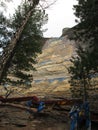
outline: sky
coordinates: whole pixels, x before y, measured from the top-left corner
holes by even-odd
[[[62,32],[62,29],[68,27],[69,27],[69,28],[74,26],[76,25],[75,20],[76,17],[75,17],[73,9],[73,5],[77,3],[77,1],[75,0],[58,0],[55,4],[48,9],[46,10],[46,14],[47,12],[49,16],[48,16],[49,18],[47,26],[46,24],[45,27],[46,29],[47,27],[48,31],[44,33],[45,38],[46,37],[50,36],[51,37],[57,37],[61,36]]]
[[[75,0],[57,0],[56,3],[51,6],[47,9],[46,8],[46,12],[48,15],[48,22],[43,28],[43,29],[47,29],[46,33],[45,31],[44,33],[44,37],[57,37],[61,36],[62,32],[62,29],[65,28],[69,27],[69,28],[74,26],[76,25],[75,21],[75,17],[73,9],[73,5],[74,5],[78,2]],[[7,13],[9,13],[10,11],[11,15],[14,11],[14,8],[18,6],[16,5],[19,5],[21,0],[14,0],[14,3],[9,3],[8,5],[8,9]]]

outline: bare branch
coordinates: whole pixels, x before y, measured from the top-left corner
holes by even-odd
[[[51,2],[48,0],[40,0],[40,4],[39,2],[40,7],[44,10],[55,4],[57,1],[58,0],[52,0]]]
[[[10,88],[10,89],[4,86],[5,92],[6,90],[5,97],[6,98],[8,98],[14,91],[14,90]]]

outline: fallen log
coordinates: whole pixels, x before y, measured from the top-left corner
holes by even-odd
[[[50,105],[54,104],[63,105],[72,105],[77,103],[81,103],[83,102],[79,99],[69,99],[63,98],[65,99],[49,99],[51,100],[47,99],[49,100],[41,99],[41,102],[42,100],[45,104],[46,105]],[[32,103],[37,104],[40,102],[37,100],[36,101],[31,99],[34,99],[35,96],[30,96],[24,97],[26,96],[22,97],[18,97],[6,98],[2,98],[4,97],[0,98],[0,100],[1,102],[6,103],[17,102],[21,102],[25,101],[32,100]],[[38,99],[37,96],[36,98]]]
[[[2,103],[1,102],[0,107],[4,106],[8,106],[18,108],[24,110],[29,111],[33,113],[36,113],[38,111],[36,110],[38,109],[29,107],[19,104],[7,103]]]
[[[18,102],[27,101],[33,99],[34,96],[29,96],[25,97],[26,96],[22,97],[18,97],[6,98],[2,98],[4,97],[0,98],[0,101],[4,103],[9,102]]]
[[[0,100],[2,103],[1,102],[0,106],[11,106],[16,108],[20,108],[20,109],[29,111],[33,113],[36,113],[37,111],[37,109],[35,108],[29,108],[29,107],[18,104],[14,104],[16,103],[14,102],[19,102],[31,100],[33,104],[39,104],[39,103],[37,100],[36,102],[33,100],[31,99],[33,99],[34,96],[20,97],[6,98],[4,98],[0,96]],[[66,112],[66,110],[61,107],[64,105],[64,106],[68,105],[72,105],[78,103],[82,103],[82,101],[78,99],[67,99],[63,98],[65,99],[53,99],[49,100],[48,98],[48,100],[42,99],[40,100],[44,102],[46,107],[44,108],[46,109],[50,106],[51,107],[52,105],[52,109],[56,107],[54,106],[58,106],[58,108],[56,109],[61,110],[63,109],[63,112],[65,110]],[[98,115],[97,111],[96,113],[93,111],[91,111],[91,117],[92,121],[97,122],[98,122]],[[67,112],[68,111],[70,110],[67,110]],[[12,103],[13,101],[14,103]]]

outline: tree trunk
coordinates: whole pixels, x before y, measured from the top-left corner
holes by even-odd
[[[1,83],[5,73],[8,69],[12,60],[14,53],[15,53],[14,50],[19,39],[25,27],[25,26],[29,19],[31,15],[33,10],[36,6],[37,4],[38,6],[39,0],[33,0],[32,7],[31,5],[30,9],[27,14],[26,17],[23,21],[20,28],[18,30],[15,34],[15,35],[12,39],[10,43],[5,49],[3,54],[0,59],[0,85]]]

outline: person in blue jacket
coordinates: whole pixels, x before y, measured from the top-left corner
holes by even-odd
[[[85,130],[83,129],[87,130],[91,130],[91,123],[90,116],[89,103],[87,102],[84,103],[78,106],[76,105],[72,108],[69,114],[70,116],[70,130]]]
[[[33,96],[32,100],[30,100],[26,102],[26,106],[31,107],[35,107],[35,103],[36,105],[37,113],[41,112],[45,107],[45,103],[43,101],[39,101],[41,100],[35,96]],[[28,110],[28,111],[30,114],[31,116],[32,114],[33,113],[34,114],[32,111]]]
[[[70,112],[69,111],[70,121],[70,130],[77,130],[77,126],[78,114],[78,107],[77,106],[73,106]]]

